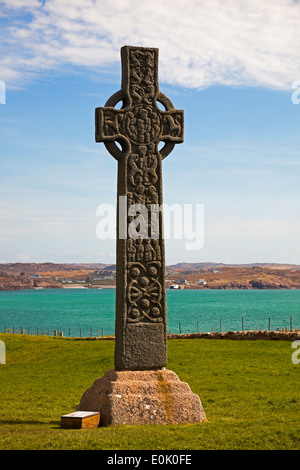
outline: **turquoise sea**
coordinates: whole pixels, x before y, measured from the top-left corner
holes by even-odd
[[[234,331],[239,330],[262,329],[291,328],[300,328],[300,290],[206,290],[167,290],[168,328],[173,333],[203,332],[212,331]],[[39,290],[0,291],[0,331],[2,332],[7,328],[13,329],[17,332],[24,328],[26,333],[53,335],[54,330],[62,331],[64,336],[96,336],[98,330],[100,336],[114,334],[115,311],[115,289],[42,289]]]

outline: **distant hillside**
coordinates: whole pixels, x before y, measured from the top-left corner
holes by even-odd
[[[90,280],[90,276],[96,271],[107,271],[115,269],[115,265],[109,265],[102,263],[80,263],[64,264],[47,262],[45,263],[4,263],[0,264],[0,290],[12,290],[42,288],[61,288],[65,286],[64,282],[75,284],[79,282],[86,287],[93,287],[93,281]]]
[[[198,269],[194,266],[188,263],[181,264],[185,269],[178,269],[178,264],[167,270],[167,283],[181,285],[185,288],[218,289],[300,289],[300,271],[299,266],[285,267],[271,264],[257,265],[238,265],[233,266],[208,263],[210,264],[202,263],[196,265]]]
[[[300,265],[271,263],[230,264],[206,262],[196,263],[183,263],[167,266],[166,271],[166,279],[167,287],[176,284],[189,289],[300,289]],[[0,264],[0,290],[11,290],[41,288],[56,288],[77,286],[90,288],[104,286],[115,287],[115,277],[116,265],[100,263],[80,263],[64,264],[45,262],[47,263],[12,263]]]
[[[241,268],[257,266],[268,268],[277,269],[281,269],[285,270],[287,269],[300,270],[300,265],[292,264],[267,263],[261,263],[239,264],[233,264],[217,263],[209,262],[191,263],[181,262],[183,263],[178,263],[174,265],[168,265],[166,269],[173,269],[182,271],[183,270],[189,270],[194,271],[212,269],[221,269],[227,267],[232,267]]]
[[[67,264],[62,264],[47,262],[43,263],[0,263],[0,271],[10,273],[18,273],[23,272],[27,274],[37,274],[55,272],[80,271],[105,269],[109,265],[101,263],[95,263],[87,264],[83,263],[75,264],[77,263]]]

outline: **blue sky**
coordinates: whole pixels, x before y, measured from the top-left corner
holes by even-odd
[[[300,205],[299,201],[300,151],[300,106],[292,102],[293,83],[300,80],[300,4],[292,1],[257,2],[253,1],[189,1],[185,9],[180,1],[115,1],[49,0],[42,2],[36,0],[0,2],[1,45],[0,78],[6,87],[6,104],[0,104],[0,155],[1,169],[0,192],[0,262],[98,262],[113,263],[115,259],[115,240],[99,240],[95,234],[99,218],[96,213],[99,204],[116,204],[116,179],[117,163],[94,138],[94,111],[121,87],[120,48],[125,44],[158,47],[160,51],[159,75],[161,91],[171,99],[175,107],[185,111],[185,139],[163,162],[164,204],[200,204],[204,206],[203,248],[188,251],[185,239],[166,239],[166,263],[207,261],[229,263],[275,262],[300,264]]]

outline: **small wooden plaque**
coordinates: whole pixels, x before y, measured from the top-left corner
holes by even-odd
[[[68,429],[93,429],[99,427],[100,417],[100,412],[81,411],[77,411],[72,413],[61,416],[61,427]]]

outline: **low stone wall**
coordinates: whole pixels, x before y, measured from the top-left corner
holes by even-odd
[[[177,334],[168,334],[166,339],[193,339],[197,338],[212,339],[220,339],[243,340],[280,340],[291,341],[300,340],[300,331],[261,331],[251,330],[249,331],[243,331],[213,332],[199,333]],[[115,337],[113,336],[95,337],[96,336],[88,337],[75,337],[76,340],[115,340]]]
[[[167,335],[167,339],[192,339],[196,338],[215,339],[247,340],[255,340],[259,339],[264,340],[282,340],[291,341],[300,340],[300,331],[259,331],[253,330],[251,331],[239,331],[217,332],[198,333],[180,334],[171,334]]]

